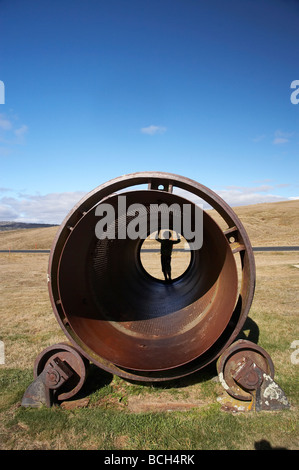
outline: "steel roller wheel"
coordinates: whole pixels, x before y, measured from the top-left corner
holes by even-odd
[[[86,377],[88,362],[75,348],[65,343],[59,343],[51,346],[42,351],[35,360],[34,369],[34,378],[36,379],[43,371],[43,370],[57,358],[68,366],[72,372],[72,376],[58,389],[56,399],[60,401],[66,400],[76,395],[81,389],[85,381]],[[59,383],[59,373],[54,370],[51,378],[52,388],[55,388],[55,382]]]
[[[246,378],[246,386],[241,386],[239,382],[235,380],[238,368],[245,361],[250,361],[265,373],[273,379],[274,377],[274,366],[271,358],[265,350],[259,346],[247,340],[239,340],[232,344],[227,349],[219,358],[217,362],[217,370],[220,382],[229,395],[238,400],[251,401],[252,399],[252,395],[249,390],[256,390],[261,385],[262,377],[260,377],[258,373],[250,373]]]

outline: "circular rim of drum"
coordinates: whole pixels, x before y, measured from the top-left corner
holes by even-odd
[[[60,326],[68,339],[83,356],[106,371],[128,379],[142,381],[164,381],[182,377],[198,371],[218,358],[222,353],[236,338],[247,318],[254,294],[255,286],[255,264],[253,250],[247,233],[241,221],[231,207],[215,192],[203,185],[191,179],[176,174],[161,172],[139,172],[121,176],[111,180],[99,186],[90,192],[77,203],[65,218],[56,234],[50,253],[48,269],[48,287],[50,299],[54,313]],[[122,190],[147,183],[149,190],[158,189],[161,184],[164,190],[171,192],[173,187],[182,189],[201,198],[217,211],[227,224],[230,231],[237,233],[242,266],[242,279],[238,302],[234,312],[235,319],[232,326],[219,338],[208,352],[201,357],[200,365],[195,359],[186,367],[180,366],[168,371],[148,373],[121,368],[110,362],[96,355],[84,345],[71,329],[65,320],[64,314],[61,308],[61,301],[59,297],[57,281],[57,272],[60,258],[69,235],[76,225],[88,211],[105,198]]]

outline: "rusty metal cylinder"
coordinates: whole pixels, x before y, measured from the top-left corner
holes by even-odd
[[[51,250],[48,275],[50,297],[54,313],[67,338],[86,358],[104,370],[128,379],[143,381],[163,381],[185,376],[201,369],[216,359],[234,341],[244,324],[253,299],[255,280],[255,269],[252,248],[244,227],[232,209],[215,193],[203,185],[182,176],[158,172],[142,172],[119,177],[100,186],[85,196],[71,211],[61,225]],[[148,223],[143,224],[144,232],[135,237],[128,237],[128,228],[133,216],[119,210],[120,195],[129,207],[141,207],[145,210],[139,214],[139,221],[148,222],[154,208],[158,210],[159,229],[164,229],[160,207],[177,207],[171,214],[171,228],[178,226],[185,206],[189,204],[192,223],[200,214],[202,226],[202,244],[190,250],[190,261],[185,271],[170,283],[165,282],[150,275],[142,265],[141,252],[144,239],[152,233]],[[113,208],[115,215],[113,226],[115,237],[99,238],[95,230],[104,204]],[[224,222],[225,228],[219,226],[209,212],[196,203],[196,198],[210,205]]]

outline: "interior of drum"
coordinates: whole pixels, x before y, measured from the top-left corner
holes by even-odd
[[[121,367],[133,370],[148,371],[164,370],[176,367],[193,360],[205,352],[214,344],[226,327],[234,310],[237,294],[237,274],[235,262],[231,249],[222,231],[207,213],[203,211],[203,243],[201,248],[191,252],[189,265],[182,275],[172,282],[167,283],[148,275],[141,262],[140,249],[145,237],[149,235],[148,230],[144,238],[130,239],[97,239],[94,228],[96,221],[94,210],[90,210],[81,220],[71,233],[62,253],[59,270],[59,289],[61,304],[69,324],[85,347],[100,357]],[[144,218],[149,217],[151,203],[158,200],[166,204],[178,203],[181,207],[186,200],[173,194],[154,191],[135,191],[127,195],[128,203],[139,201],[145,208]],[[127,226],[128,218],[123,214],[116,219],[116,229],[120,225]],[[117,196],[111,196],[108,202],[117,207]]]

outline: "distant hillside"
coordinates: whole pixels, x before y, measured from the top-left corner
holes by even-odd
[[[58,226],[57,225],[51,224],[49,224],[27,223],[6,221],[0,221],[0,232],[3,231],[8,231],[22,229],[45,228],[48,227]]]
[[[247,232],[253,246],[299,245],[299,200],[298,200],[270,203],[264,203],[246,206],[242,206],[234,207],[233,209],[242,222]],[[59,226],[51,226],[32,224],[34,228],[19,229],[11,228],[4,231],[0,231],[0,249],[50,249]],[[225,225],[219,215],[213,209],[207,212],[214,218],[221,228],[225,228]]]
[[[0,231],[0,249],[6,250],[7,249],[50,249],[56,233],[58,229],[58,226],[52,226],[48,227],[19,229]]]
[[[253,246],[299,245],[299,199],[279,202],[254,204],[253,205],[233,207],[233,209],[243,224]],[[219,215],[214,210],[209,212],[221,227],[223,227],[222,221]]]

